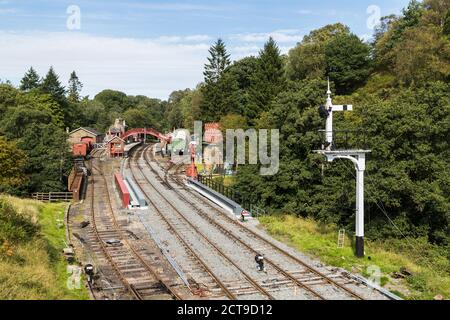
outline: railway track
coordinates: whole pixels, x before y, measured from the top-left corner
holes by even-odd
[[[222,289],[228,298],[233,299],[275,299],[275,297],[270,293],[227,255],[214,243],[205,235],[201,232],[178,210],[168,202],[164,201],[165,205],[158,203],[156,199],[152,198],[151,194],[155,194],[154,189],[150,193],[147,188],[153,186],[144,173],[139,165],[136,165],[137,171],[130,165],[130,170],[134,179],[146,196],[147,199],[160,217],[177,237],[180,242],[191,252],[202,265],[205,270],[214,278],[216,282]],[[221,274],[220,268],[228,268],[228,274],[233,273],[225,280]],[[210,258],[201,258],[197,252],[202,252],[202,256],[209,254]],[[141,149],[136,153],[139,157],[143,150]],[[136,154],[133,157],[133,161],[136,161]],[[167,214],[171,211],[176,214]],[[139,171],[140,177],[135,173]],[[213,255],[214,259],[210,259]],[[164,200],[164,198],[159,199]]]
[[[242,272],[246,275],[247,280],[253,282],[253,285],[264,289],[266,295],[271,299],[275,299],[275,295],[280,297],[280,291],[284,291],[281,297],[285,299],[291,296],[287,291],[297,294],[298,291],[302,291],[302,297],[309,299],[326,299],[323,295],[302,282],[271,261],[267,261],[272,268],[269,276],[254,275],[250,276],[247,272],[243,271],[242,260],[245,259],[248,269],[248,262],[251,265],[253,257],[257,252],[248,245],[244,243],[227,230],[223,228],[219,228],[210,220],[205,219],[208,225],[202,233],[200,226],[192,224],[189,218],[173,205],[171,199],[167,199],[167,196],[161,192],[159,188],[144,174],[142,169],[135,157],[134,161],[149,185],[153,188],[153,193],[157,193],[160,197],[160,199],[164,199],[172,211],[176,212],[188,225],[213,246],[221,255],[226,257],[232,263]],[[211,225],[223,236],[221,241],[212,242],[209,238],[213,238],[212,234],[207,232]],[[230,243],[230,239],[233,241],[232,248],[228,247],[227,254],[222,250],[225,242]],[[204,218],[197,208],[193,208],[198,214]],[[182,199],[185,203],[191,205],[187,199]],[[240,266],[234,262],[234,259],[239,260]],[[142,148],[137,155],[139,156],[143,152]],[[233,256],[238,255],[240,259]]]
[[[157,214],[168,227],[170,234],[175,236],[185,250],[190,253],[187,263],[190,271],[202,275],[196,278],[201,278],[201,281],[196,281],[192,278],[189,279],[190,284],[190,288],[193,293],[202,297],[209,293],[208,297],[214,299],[225,299],[236,300],[237,298],[235,293],[229,290],[225,284],[208,268],[207,263],[193,250],[191,245],[179,234],[173,224],[171,224],[169,220],[165,218],[163,214],[154,201],[153,202],[140,184],[134,171],[132,170],[128,158],[128,167],[134,179],[144,193]],[[161,223],[159,221],[155,223]]]
[[[267,261],[271,266],[291,280],[297,285],[310,293],[316,298],[323,299],[327,299],[326,295],[322,294],[317,288],[324,285],[332,287],[333,291],[339,290],[342,295],[348,298],[362,300],[363,296],[348,288],[345,284],[358,284],[353,281],[331,274],[326,274],[312,267],[293,255],[257,233],[227,215],[224,214],[207,200],[186,187],[182,180],[170,177],[172,181],[189,195],[189,197],[181,193],[180,189],[171,187],[183,201],[189,205],[210,224],[233,239],[248,250],[254,253],[260,252],[264,253],[266,257],[279,257]],[[160,176],[151,163],[148,158],[149,153],[144,150],[144,159],[148,167],[156,176]],[[287,272],[279,265],[288,266],[293,270],[302,270],[300,274],[295,274],[295,271]],[[167,177],[168,170],[164,170],[159,163],[155,162],[163,171]],[[208,211],[204,210],[204,206],[208,207]],[[179,168],[175,168],[177,173]],[[258,250],[253,249],[257,246]],[[170,184],[168,179],[166,183]],[[282,255],[282,259],[278,258]]]
[[[133,298],[139,300],[153,299],[156,297],[160,299],[171,299],[182,300],[173,287],[173,283],[159,275],[157,271],[150,265],[139,251],[128,239],[128,235],[118,222],[115,216],[108,188],[107,181],[102,171],[94,165],[92,165],[90,210],[91,214],[91,222],[94,236],[99,249],[110,265],[128,293]],[[107,240],[116,239],[120,241],[121,246],[113,246],[107,245]],[[97,196],[97,206],[101,209],[97,209],[94,200],[94,195]],[[97,176],[100,176],[101,186],[95,184],[98,184]],[[105,199],[107,204],[101,203],[98,199]]]

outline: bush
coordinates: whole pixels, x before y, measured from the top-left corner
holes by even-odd
[[[11,243],[19,243],[31,240],[35,236],[37,235],[39,228],[36,224],[32,222],[31,218],[22,213],[17,212],[12,205],[8,203],[5,199],[0,199],[0,240],[2,244],[5,240]]]

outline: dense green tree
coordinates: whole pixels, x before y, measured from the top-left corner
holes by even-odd
[[[33,91],[26,94],[17,95],[14,103],[14,107],[8,109],[0,121],[0,126],[3,130],[4,134],[10,139],[17,139],[22,137],[26,128],[34,123],[51,123],[63,129],[64,127],[64,115],[59,105],[49,96]]]
[[[416,27],[419,23],[423,13],[423,4],[417,0],[412,0],[409,4],[407,8],[403,9],[403,13],[401,17],[396,18],[391,16],[385,18],[383,28],[376,33],[376,41],[374,44],[374,52],[376,64],[377,67],[382,70],[386,70],[393,67],[395,59],[395,55],[393,54],[393,50],[402,43],[404,33],[409,28]]]
[[[125,93],[119,91],[111,90],[104,90],[99,93],[94,97],[94,101],[102,103],[108,113],[109,111],[114,112],[120,113],[125,111],[133,105],[129,98]]]
[[[182,100],[192,92],[189,88],[185,90],[181,90],[175,91],[170,94],[166,108],[165,115],[167,119],[168,129],[171,130],[183,127],[184,122],[182,109],[181,104]]]
[[[171,106],[168,112],[168,124],[171,129],[171,130],[179,128],[182,128],[184,123],[183,118],[183,116],[181,108],[179,104],[176,104]]]
[[[193,131],[194,127],[194,122],[202,120],[201,106],[203,99],[201,88],[202,87],[198,87],[198,88],[187,93],[179,102],[181,110],[183,121],[183,127],[189,129]]]
[[[230,56],[227,52],[225,44],[222,39],[218,39],[216,43],[211,47],[209,51],[210,55],[208,58],[208,64],[205,64],[204,70],[205,82],[208,84],[217,82],[222,74],[225,70],[231,63]]]
[[[210,56],[204,70],[205,84],[201,89],[203,98],[201,102],[202,118],[198,120],[211,121],[217,121],[221,115],[225,114],[229,108],[230,100],[234,100],[229,95],[233,93],[233,80],[226,75],[226,70],[230,64],[230,56],[227,52],[226,47],[223,41],[220,39],[209,49]]]
[[[75,71],[73,71],[70,76],[69,82],[68,93],[68,97],[69,101],[74,102],[79,102],[81,97],[80,96],[80,95],[83,85],[80,81]]]
[[[124,112],[123,117],[126,121],[127,125],[131,128],[156,128],[157,126],[154,119],[151,115],[151,110],[145,110],[147,109],[140,107],[142,108],[131,108]]]
[[[273,38],[270,38],[259,54],[257,68],[252,77],[250,92],[250,101],[244,112],[245,116],[252,121],[258,118],[261,113],[268,110],[271,102],[282,90],[285,83],[284,70],[285,65],[279,49]]]
[[[72,166],[70,149],[67,143],[67,135],[64,130],[52,124],[38,123],[33,123],[25,128],[23,135],[18,141],[18,145],[27,155],[28,159],[25,171],[30,178],[28,187],[27,188],[28,192],[48,192],[65,190],[67,185],[65,177],[69,175]]]
[[[20,88],[20,90],[24,91],[28,91],[33,89],[37,89],[41,85],[41,81],[40,77],[33,67],[30,67],[30,68],[25,74],[21,81]]]
[[[5,138],[0,136],[0,166],[1,170],[0,181],[0,193],[17,193],[17,190],[21,187],[26,183],[26,178],[24,170],[27,160],[25,153],[17,147],[16,143],[9,142]]]
[[[287,74],[291,80],[302,80],[308,78],[321,78],[325,77],[327,68],[325,50],[326,45],[338,35],[349,34],[350,32],[349,28],[341,23],[332,24],[311,32],[310,34],[304,37],[303,41],[294,48],[290,50],[287,65]]]
[[[246,130],[248,126],[248,124],[246,118],[242,116],[234,114],[229,114],[227,115],[222,117],[219,122],[221,130],[222,130],[225,138],[226,134],[226,130],[231,129],[238,130],[236,129],[241,129]]]
[[[449,36],[450,34],[450,8],[447,12],[444,23],[443,30],[444,35],[445,35]]]
[[[440,28],[432,26],[420,27],[411,28],[405,31],[403,37],[402,45],[397,46],[393,51],[395,57],[394,64],[394,71],[397,76],[397,82],[404,84],[417,84],[426,81],[431,81],[444,80],[450,76],[450,41],[442,37]]]
[[[426,25],[435,25],[444,30],[447,17],[448,19],[450,8],[450,2],[446,0],[423,0],[423,6],[424,10],[420,19],[420,24],[425,26]]]
[[[4,115],[8,108],[14,107],[15,106],[17,102],[17,98],[20,94],[13,86],[5,84],[0,84],[0,115]],[[1,126],[0,128],[0,133],[1,131]]]
[[[343,34],[337,36],[327,44],[325,49],[327,68],[327,74],[334,83],[335,83],[338,94],[345,94],[353,92],[358,87],[365,83],[371,72],[370,47],[364,43],[354,34]]]
[[[65,94],[66,90],[65,89],[61,84],[59,77],[51,66],[46,76],[43,80],[41,86],[41,90],[45,93],[49,94],[55,101],[61,104],[65,103]]]

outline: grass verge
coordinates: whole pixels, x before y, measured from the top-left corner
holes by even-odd
[[[62,254],[62,250],[66,246],[65,239],[64,214],[67,204],[46,204],[36,201],[0,195],[2,222],[7,225],[7,220],[17,215],[24,221],[31,223],[35,228],[26,235],[19,226],[13,226],[0,232],[0,300],[79,300],[90,299],[87,291],[82,284],[81,288],[72,290],[68,288],[67,283],[70,275],[67,271],[68,264]],[[21,237],[14,237],[19,233]]]
[[[366,256],[363,260],[355,257],[353,249],[353,240],[347,235],[344,248],[337,248],[338,228],[333,225],[324,225],[310,219],[305,219],[289,215],[284,216],[266,216],[259,219],[262,225],[272,236],[298,250],[329,265],[342,268],[354,273],[360,274],[366,277],[374,276],[374,270],[380,270],[379,280],[381,285],[392,292],[406,299],[428,300],[440,295],[446,299],[450,299],[450,262],[442,250],[428,243],[424,240],[414,240],[414,247],[406,240],[389,240],[381,242],[366,240],[365,246]],[[394,273],[400,273],[401,269],[409,271],[411,275],[398,279],[394,277]]]

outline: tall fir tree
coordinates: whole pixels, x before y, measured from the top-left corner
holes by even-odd
[[[280,52],[279,48],[274,39],[271,36],[259,54],[257,68],[252,77],[252,84],[250,90],[250,102],[245,111],[245,113],[248,119],[255,119],[259,117],[262,112],[269,110],[271,101],[281,92],[285,83],[285,79],[284,62]]]
[[[209,49],[210,56],[208,59],[209,63],[205,65],[205,72],[204,70],[205,81],[207,84],[212,83],[216,83],[220,78],[222,74],[225,70],[231,63],[230,56],[227,52],[225,44],[221,39],[218,39],[216,43]]]
[[[27,91],[38,88],[40,86],[41,82],[40,76],[38,74],[34,69],[35,68],[31,67],[30,68],[25,74],[21,81],[20,90],[25,91]]]
[[[68,97],[69,101],[74,102],[79,102],[80,100],[80,95],[83,85],[80,81],[75,71],[73,71],[70,76],[69,82],[68,93]]]
[[[42,83],[41,88],[43,92],[49,94],[56,101],[61,104],[64,104],[66,99],[65,96],[65,91],[66,93],[65,87],[62,86],[59,80],[59,77],[51,66],[47,74]]]
[[[225,44],[220,38],[218,41],[209,49],[210,56],[208,59],[209,64],[205,64],[205,69],[204,73],[205,79],[205,85],[202,89],[203,99],[201,107],[203,120],[206,121],[218,121],[225,112],[226,106],[223,105],[226,98],[227,93],[223,91],[223,82],[222,80],[225,70],[231,65],[230,56],[227,52]]]

